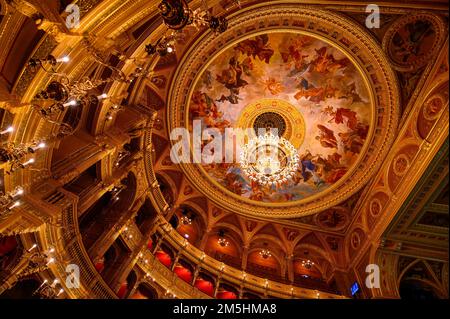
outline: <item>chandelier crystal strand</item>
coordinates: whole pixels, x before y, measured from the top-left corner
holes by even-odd
[[[251,181],[255,182],[262,186],[268,186],[281,187],[290,181],[299,167],[299,157],[295,148],[289,141],[282,137],[277,136],[269,132],[252,139],[243,147],[240,156],[240,165],[243,171]]]

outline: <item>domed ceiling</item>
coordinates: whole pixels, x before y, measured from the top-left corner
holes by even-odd
[[[223,163],[201,164],[209,177],[231,192],[253,201],[271,203],[300,201],[311,196],[318,195],[345,178],[345,174],[350,174],[363,150],[371,125],[373,110],[366,82],[357,68],[342,51],[320,39],[299,33],[287,32],[273,32],[262,34],[240,41],[216,56],[202,73],[192,95],[189,110],[189,121],[191,132],[194,121],[201,121],[202,128],[216,128],[225,133],[225,128],[252,128],[256,130],[268,127],[274,128],[295,147],[301,163],[292,178],[279,187],[263,185],[251,180],[243,171],[238,159],[227,164],[224,153]],[[226,144],[226,133],[222,135],[223,143]],[[240,153],[235,147],[236,156]]]
[[[188,128],[190,135],[191,161],[182,161],[179,165],[184,174],[197,190],[221,208],[245,215],[290,218],[299,217],[323,211],[340,203],[359,191],[376,171],[393,140],[398,116],[398,96],[395,77],[378,43],[356,24],[342,16],[283,4],[269,7],[253,8],[229,18],[229,29],[221,34],[207,33],[198,38],[183,56],[173,77],[168,97],[167,126],[173,147],[180,142],[173,130],[177,128]],[[270,160],[249,167],[247,157],[259,147],[253,148],[256,137],[270,129],[277,129],[279,137],[286,141],[285,149]],[[272,174],[284,170],[284,174]],[[216,155],[214,162],[208,161]],[[272,175],[263,173],[271,170]]]

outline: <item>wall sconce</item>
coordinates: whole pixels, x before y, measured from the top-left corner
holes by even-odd
[[[52,55],[50,55],[43,59],[30,59],[28,63],[28,64],[33,72],[36,72],[39,67],[41,67],[45,72],[52,73],[56,73],[56,72],[53,67],[56,67],[58,63],[67,63],[71,60],[68,56],[64,56],[60,58],[57,58]],[[45,66],[49,65],[51,69],[49,69]]]
[[[14,130],[15,129],[11,126],[9,126],[9,127],[2,131],[0,131],[0,135],[8,134],[13,132]]]

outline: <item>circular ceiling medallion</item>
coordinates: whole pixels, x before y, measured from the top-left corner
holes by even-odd
[[[275,112],[266,112],[257,116],[253,124],[253,129],[258,136],[260,131],[276,129],[278,136],[283,136],[286,131],[286,122],[283,117],[279,114]]]
[[[340,207],[335,207],[324,211],[316,215],[316,223],[320,226],[327,229],[338,230],[342,229],[349,224],[349,213],[347,209]]]
[[[445,98],[442,94],[438,93],[437,93],[430,98],[426,101],[422,110],[423,115],[425,119],[429,121],[433,121],[437,119],[444,108],[445,102]]]
[[[436,53],[445,40],[445,26],[441,18],[432,14],[424,13],[417,15],[408,15],[400,18],[389,28],[384,37],[383,42],[383,47],[390,58],[392,66],[400,71],[411,71],[416,70],[429,63],[431,59]]]
[[[201,123],[201,129],[214,129],[222,134],[216,146],[226,144],[228,130],[248,129],[249,134],[240,139],[232,134],[234,161],[186,163],[179,164],[187,178],[207,197],[219,207],[238,213],[257,216],[298,217],[314,213],[335,206],[359,190],[370,178],[380,164],[394,138],[393,134],[397,121],[398,92],[394,76],[375,41],[356,25],[339,15],[319,10],[312,10],[301,6],[279,5],[277,6],[250,8],[229,18],[229,30],[218,36],[208,33],[203,35],[185,56],[174,77],[168,102],[169,130],[184,127],[194,134],[193,123]],[[256,128],[277,128],[284,139],[294,146],[300,162],[291,180],[280,188],[253,182],[240,166],[238,150],[253,137]],[[210,150],[209,141],[203,141],[201,148]]]
[[[265,133],[267,128],[273,125],[272,130],[276,128],[278,135],[283,137],[286,139],[297,148],[302,145],[305,137],[305,130],[306,128],[305,121],[301,112],[292,104],[285,100],[270,98],[261,98],[243,107],[233,127],[245,130],[253,127],[253,133],[251,130],[247,132],[250,137],[254,137],[259,133]]]

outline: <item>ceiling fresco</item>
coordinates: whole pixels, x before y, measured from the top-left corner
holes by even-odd
[[[269,203],[298,201],[323,192],[345,178],[346,174],[350,174],[364,148],[371,127],[372,117],[372,107],[368,89],[362,76],[354,64],[340,50],[317,38],[298,33],[278,32],[258,35],[240,42],[216,56],[202,73],[194,89],[189,107],[189,123],[192,127],[193,120],[201,120],[203,128],[217,128],[223,132],[227,128],[277,128],[279,133],[294,145],[300,158],[300,164],[292,179],[279,187],[263,186],[250,180],[242,171],[239,163],[201,164],[210,177],[229,191],[251,200]]]

